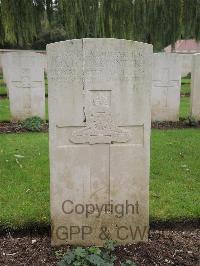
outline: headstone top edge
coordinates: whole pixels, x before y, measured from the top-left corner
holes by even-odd
[[[43,56],[43,54],[33,51],[26,51],[22,50],[24,51],[9,52],[6,52],[2,54],[2,57],[9,56],[14,56],[12,55],[17,56],[21,56],[23,55],[28,56],[32,55],[30,56],[35,56],[39,57]]]
[[[159,52],[157,53],[153,53],[154,56],[157,56],[162,57],[160,56],[167,57],[177,57],[177,53],[169,53],[163,52]]]
[[[139,45],[145,47],[145,46],[148,47],[153,47],[153,45],[151,44],[141,42],[132,40],[125,39],[111,38],[83,38],[79,39],[73,39],[62,41],[51,43],[46,45],[46,50],[47,50],[52,47],[54,47],[60,44],[60,45],[66,43],[81,41],[81,42],[88,41],[99,41],[97,40],[101,41],[105,40],[112,41],[116,41],[129,42],[133,44]]]

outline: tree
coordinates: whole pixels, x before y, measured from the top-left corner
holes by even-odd
[[[30,44],[37,35],[41,28],[41,22],[44,11],[45,3],[43,0],[1,0],[0,5],[1,12],[0,15],[1,16],[0,21],[1,21],[0,28],[1,35],[2,39],[1,38],[1,43],[9,44],[14,46],[17,45],[19,47]]]
[[[151,43],[154,45],[155,49],[159,49],[171,43],[173,47],[177,39],[184,38],[193,38],[200,39],[200,0],[0,0],[0,29],[1,45],[17,47],[26,47],[33,45],[34,47],[45,46],[45,42],[49,42],[64,39],[68,39],[88,37],[109,37],[131,39]]]

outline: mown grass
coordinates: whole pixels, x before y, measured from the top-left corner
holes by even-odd
[[[191,91],[191,79],[189,78],[182,78],[181,83],[181,93],[185,93],[183,94],[187,93],[190,93]]]
[[[23,228],[34,225],[48,225],[50,222],[49,199],[49,170],[48,147],[48,134],[44,133],[25,133],[21,134],[4,134],[0,135],[0,200],[0,227]],[[200,207],[198,203],[200,191],[200,159],[199,155],[200,147],[200,130],[196,129],[174,130],[152,130],[151,141],[150,207],[150,217],[151,221],[159,220],[164,221],[171,220],[194,219],[200,217]]]
[[[1,71],[0,74],[0,96],[3,95],[7,94],[6,84],[5,83],[3,79],[3,75]]]
[[[1,99],[0,97],[0,121],[10,121],[11,117],[10,112],[9,99],[7,98],[3,98]]]
[[[0,193],[0,207],[1,211],[0,216],[0,226],[3,227],[22,228],[30,225],[41,224],[49,224],[49,178],[48,145],[48,135],[41,133],[33,133],[31,134],[5,134],[0,136],[0,174],[1,178]],[[21,159],[17,157],[23,156]]]
[[[200,217],[200,205],[198,204],[200,192],[200,159],[199,155],[200,149],[200,130],[196,129],[181,129],[177,130],[169,130],[165,131],[153,130],[151,138],[151,169],[150,190],[151,194],[150,201],[150,216],[152,220],[157,220],[182,219],[186,218],[191,219]]]
[[[181,97],[180,102],[179,117],[185,119],[189,117],[190,115],[190,97]]]

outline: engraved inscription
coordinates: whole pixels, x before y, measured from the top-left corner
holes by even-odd
[[[109,112],[104,112],[106,113],[92,113],[88,114],[86,122],[87,124],[85,128],[74,131],[71,136],[70,140],[74,143],[80,143],[99,144],[101,143],[110,144],[115,142],[120,143],[128,142],[130,137],[128,131],[122,129],[116,126]]]
[[[168,100],[169,94],[171,89],[175,89],[179,87],[179,81],[177,80],[172,80],[170,76],[170,72],[169,68],[163,68],[161,71],[161,75],[159,79],[153,80],[153,87],[157,87],[163,91],[163,103],[164,103],[163,107],[166,108],[169,106],[170,106],[169,99]],[[157,100],[158,103],[156,104],[159,104],[159,101]]]
[[[153,80],[153,86],[156,87],[178,87],[179,85],[179,81],[177,80],[172,80],[170,77],[170,73],[168,68],[163,68],[161,71],[161,77],[162,78]]]

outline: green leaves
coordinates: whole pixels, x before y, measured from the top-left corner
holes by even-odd
[[[43,121],[40,117],[38,117],[34,116],[36,117],[31,117],[26,119],[22,124],[22,127],[27,130],[30,131],[41,131],[44,122]]]
[[[58,266],[69,266],[67,265],[73,266],[71,265],[78,266],[114,266],[114,262],[115,263],[117,258],[113,254],[114,249],[116,245],[115,241],[109,240],[111,241],[107,241],[102,249],[95,247],[94,246],[85,248],[79,247],[75,249],[69,250],[64,254],[62,259],[59,263]],[[135,265],[132,261],[128,260],[127,261],[122,263],[121,265],[126,266],[135,266]]]

